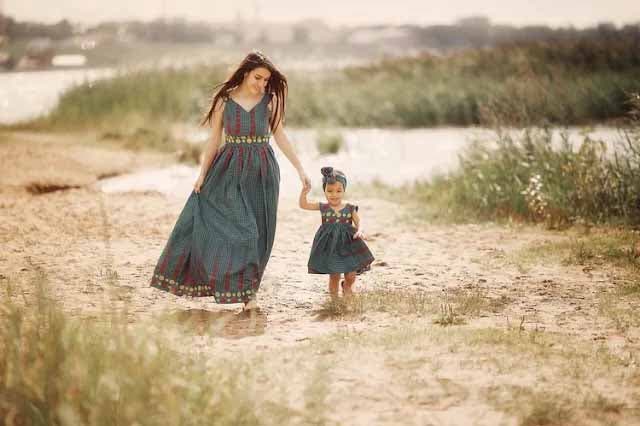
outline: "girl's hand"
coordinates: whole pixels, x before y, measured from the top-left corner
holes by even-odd
[[[362,239],[366,239],[366,238],[363,231],[361,230],[359,230],[354,234],[353,239],[357,239],[361,238]]]
[[[303,186],[303,191],[309,192],[311,188],[311,182],[309,178],[304,171],[305,170],[299,170],[299,175],[301,182]]]
[[[199,193],[202,185],[204,181],[205,177],[201,175],[200,175],[194,184],[194,191],[197,193]]]

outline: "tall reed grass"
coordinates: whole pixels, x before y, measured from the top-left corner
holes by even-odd
[[[81,424],[104,425],[120,424],[133,425],[244,425],[296,423],[306,424],[306,414],[291,406],[289,396],[280,389],[290,386],[286,374],[265,369],[264,359],[258,355],[224,354],[218,350],[216,355],[191,350],[176,326],[170,322],[129,324],[122,312],[100,315],[99,321],[69,316],[51,295],[45,273],[39,272],[27,286],[4,282],[0,311],[0,418],[6,425],[76,425]],[[307,392],[305,403],[319,407],[314,413],[316,420],[323,422],[325,413],[321,410],[324,396],[316,390],[320,377],[312,383],[304,382],[302,386]]]
[[[562,133],[559,143],[554,142],[552,129],[529,127],[520,132],[497,129],[495,144],[477,142],[470,145],[459,157],[459,168],[447,175],[441,175],[428,182],[415,184],[414,195],[424,203],[439,206],[439,215],[447,215],[459,219],[506,219],[544,222],[551,227],[563,227],[577,222],[596,223],[616,223],[634,226],[640,225],[640,96],[632,95],[628,102],[630,110],[627,129],[622,132],[622,142],[617,150],[611,150],[604,142],[585,137],[579,145],[571,143],[566,132]]]
[[[210,88],[224,77],[224,70],[220,67],[206,67],[201,66],[191,69],[143,70],[124,72],[113,78],[81,84],[64,93],[55,109],[45,116],[35,120],[28,125],[38,128],[49,129],[99,129],[105,131],[138,126],[151,129],[164,128],[168,122],[195,120],[200,117],[209,99]]]
[[[289,72],[290,88],[287,123],[294,126],[403,127],[491,124],[492,114],[497,111],[509,124],[523,126],[538,124],[582,124],[620,118],[629,111],[624,101],[627,92],[640,90],[640,64],[634,58],[637,51],[635,44],[606,44],[586,41],[584,45],[542,44],[507,46],[486,50],[472,50],[441,58],[426,56],[415,58],[386,60],[376,64],[326,72]],[[151,128],[178,121],[198,122],[210,99],[211,87],[225,78],[228,68],[199,66],[190,69],[141,71],[123,74],[112,79],[80,85],[66,93],[50,114],[25,125],[47,129],[101,128],[106,129],[146,125]]]

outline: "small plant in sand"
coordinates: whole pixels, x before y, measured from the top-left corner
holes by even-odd
[[[617,294],[620,296],[640,296],[640,277],[634,277],[634,279],[629,280],[625,280],[619,283],[617,287]]]
[[[177,141],[176,144],[176,149],[175,154],[178,161],[186,163],[198,165],[202,162],[203,150],[201,145],[196,144],[185,141]]]
[[[332,154],[336,154],[343,148],[345,143],[344,138],[342,134],[336,131],[328,131],[323,129],[319,131],[316,137],[316,146],[318,151],[321,155]]]
[[[464,323],[464,317],[474,317],[486,312],[497,312],[501,310],[509,303],[509,299],[504,296],[500,298],[489,298],[484,290],[476,285],[443,291],[444,297],[435,292],[418,291],[401,289],[375,290],[356,293],[350,298],[327,298],[317,312],[323,318],[339,318],[360,315],[370,312],[384,312],[403,315],[414,315],[419,316],[438,315],[434,322],[440,325],[451,325]]]
[[[423,291],[395,290],[374,290],[355,293],[350,299],[340,298],[327,298],[317,312],[322,316],[329,318],[339,318],[351,315],[360,315],[369,312],[386,312],[398,314],[421,315],[431,314],[437,311],[437,300],[433,295]]]
[[[464,324],[464,319],[457,314],[452,304],[447,302],[443,302],[440,307],[440,315],[433,321],[435,325],[436,324],[443,326],[457,325]]]
[[[594,250],[583,240],[577,240],[573,246],[571,247],[571,251],[569,256],[563,260],[563,264],[570,264],[585,265],[588,261],[592,260],[595,256]]]

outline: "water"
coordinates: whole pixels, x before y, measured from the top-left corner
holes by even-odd
[[[62,93],[75,85],[110,77],[119,72],[126,72],[126,69],[104,68],[85,68],[76,69],[17,72],[0,72],[0,124],[11,124],[35,118],[48,112],[55,107]],[[335,61],[322,61],[318,58],[308,58],[303,59],[285,58],[282,65],[287,69],[306,70],[335,69],[358,64],[366,64],[368,60],[351,57],[343,57]],[[234,55],[227,54],[216,54],[216,61],[206,61],[195,54],[188,58],[169,56],[167,60],[148,64],[141,63],[130,69],[155,68],[153,69],[182,67],[205,62],[218,63],[223,60],[227,63],[234,60]]]
[[[75,85],[111,76],[116,72],[112,69],[104,68],[89,69],[42,71],[0,73],[0,124],[10,124],[31,119],[46,113],[56,105],[61,94],[69,88]]]
[[[351,184],[366,184],[379,181],[394,187],[429,178],[437,173],[443,173],[457,166],[458,153],[473,139],[489,143],[494,140],[492,131],[482,128],[464,128],[445,127],[422,129],[340,129],[344,139],[344,148],[336,154],[322,155],[318,152],[315,141],[316,131],[308,129],[288,129],[286,132],[302,164],[312,181],[316,196],[320,194],[321,182],[320,167],[332,166],[345,172]],[[158,191],[169,197],[187,198],[199,173],[199,168],[181,165],[160,169],[154,169],[104,180],[99,185],[105,191]],[[296,171],[272,138],[272,143],[281,171],[281,197],[294,198],[299,195],[301,184]],[[580,128],[569,129],[569,139],[577,143],[587,134],[596,139],[600,139],[614,145],[619,139],[618,132],[614,128],[600,127],[589,130]],[[185,137],[195,143],[206,144],[207,133],[196,128],[185,132]],[[559,140],[559,131],[555,135]]]
[[[449,170],[457,164],[457,154],[470,140],[479,139],[489,143],[493,139],[491,131],[483,128],[442,127],[423,129],[339,129],[345,140],[344,148],[338,154],[320,155],[316,147],[316,131],[309,129],[287,129],[287,134],[314,186],[315,190],[319,188],[321,166],[331,166],[343,170],[351,182],[364,184],[379,181],[395,187],[422,179],[427,179],[437,173]],[[107,68],[77,70],[0,73],[0,123],[12,123],[36,117],[52,109],[63,92],[74,85],[112,76],[117,70]],[[187,197],[200,170],[196,167],[176,165],[168,168],[142,171],[132,174],[104,180],[98,185],[105,191],[113,192],[134,191],[158,191],[170,197]],[[301,186],[297,173],[278,147],[273,147],[281,168],[281,195],[296,197]],[[570,139],[578,143],[586,134],[614,145],[619,141],[619,134],[614,128],[598,127],[593,129],[569,128]],[[183,136],[195,144],[206,144],[207,134],[201,128],[185,130]]]

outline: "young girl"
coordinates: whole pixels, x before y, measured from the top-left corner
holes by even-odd
[[[345,274],[342,286],[344,296],[352,296],[352,287],[356,279],[356,275],[369,270],[374,257],[363,240],[364,236],[357,205],[347,203],[343,205],[343,198],[347,185],[347,178],[342,172],[331,167],[323,167],[321,171],[323,178],[322,182],[327,203],[317,202],[308,202],[306,197],[311,187],[304,187],[301,192],[299,202],[301,208],[307,210],[320,210],[322,223],[315,235],[308,264],[308,272],[314,274],[329,274],[329,293],[334,298],[338,293],[338,284],[341,274]]]
[[[180,214],[154,270],[150,285],[176,295],[196,297],[213,296],[218,303],[244,303],[247,309],[256,308],[256,295],[271,252],[275,234],[280,178],[279,166],[269,141],[272,133],[278,146],[296,169],[304,187],[310,187],[310,183],[283,129],[287,83],[285,76],[259,51],[247,55],[228,80],[221,84],[215,93],[203,123],[212,125],[212,135],[204,156],[200,174],[194,185],[194,189]]]

